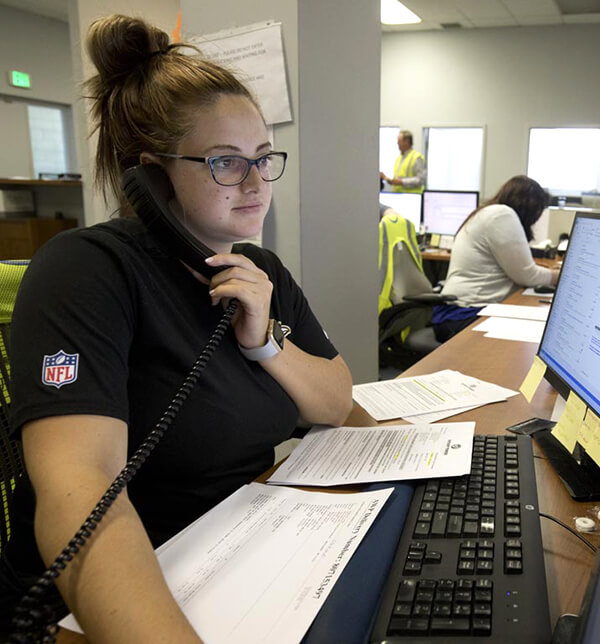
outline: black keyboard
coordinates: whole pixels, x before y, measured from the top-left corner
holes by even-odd
[[[551,632],[531,437],[510,435],[506,436],[474,436],[471,474],[461,477],[427,480],[417,485],[384,591],[370,642],[452,643],[465,642],[549,644]]]

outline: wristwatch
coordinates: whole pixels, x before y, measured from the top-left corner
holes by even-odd
[[[283,350],[284,338],[284,334],[280,322],[274,319],[270,319],[268,324],[267,333],[267,342],[262,346],[254,348],[246,348],[238,345],[241,353],[247,359],[253,361],[262,361],[273,357]]]

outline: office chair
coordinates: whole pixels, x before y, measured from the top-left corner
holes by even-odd
[[[433,286],[424,273],[414,225],[393,211],[387,210],[379,224],[379,267],[380,283],[379,306],[379,359],[380,367],[391,366],[401,369],[405,369],[438,347],[440,343],[436,339],[430,322],[433,305],[456,300],[455,296],[444,296],[435,292]]]
[[[10,396],[9,392],[10,374],[9,353],[10,325],[14,303],[19,285],[29,261],[7,261],[0,261],[0,489],[1,501],[0,528],[0,555],[11,535],[9,509],[16,481],[24,471],[20,442],[10,438],[9,431],[9,414]]]

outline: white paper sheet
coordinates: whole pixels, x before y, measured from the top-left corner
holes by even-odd
[[[353,386],[353,398],[359,404],[377,421],[389,420],[419,414],[444,411],[469,406],[477,406],[505,399],[497,390],[486,387],[488,383],[464,376],[457,371],[445,370],[440,372],[409,378],[401,378],[357,385]]]
[[[253,483],[240,489],[160,548],[158,552],[159,562],[171,591],[194,628],[207,644],[259,643],[264,644],[297,644],[302,638],[357,547],[393,489],[353,494],[316,493]],[[60,624],[80,632],[73,617],[69,616]]]
[[[545,322],[541,321],[491,317],[472,329],[475,331],[485,332],[485,337],[517,341],[530,342],[538,344],[541,340],[545,326]]]
[[[404,420],[414,424],[430,424],[479,407],[481,405],[473,405],[445,411],[428,413],[403,417]],[[463,378],[474,382],[490,391],[494,391],[503,398],[497,402],[499,402],[513,396],[517,395],[519,392],[468,376],[463,375]]]
[[[490,304],[478,312],[478,316],[489,316],[505,318],[513,318],[525,320],[533,320],[544,321],[548,318],[549,307],[545,306],[529,306],[501,304]]]
[[[366,427],[314,428],[304,438],[287,459],[268,480],[269,483],[292,485],[325,486],[384,481],[418,479],[432,477],[464,475],[470,471],[473,435],[475,426],[473,422],[431,425],[405,425]]]

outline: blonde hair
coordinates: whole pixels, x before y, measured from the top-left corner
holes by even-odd
[[[99,74],[86,81],[85,87],[92,104],[93,131],[98,131],[98,145],[96,153],[95,180],[105,197],[109,187],[119,199],[122,195],[120,181],[123,171],[139,163],[140,152],[173,152],[179,142],[191,128],[195,109],[213,105],[222,94],[245,96],[259,109],[248,89],[229,71],[196,55],[191,56],[182,52],[182,48],[198,49],[186,43],[170,44],[166,33],[141,19],[122,15],[113,15],[96,20],[89,28],[86,43],[88,53]]]

